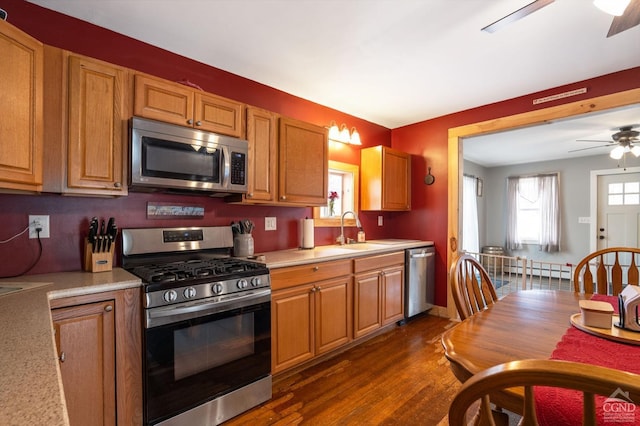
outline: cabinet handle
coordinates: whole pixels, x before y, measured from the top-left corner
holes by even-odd
[[[187,124],[192,125],[193,123],[193,119],[188,119],[187,122]]]
[[[60,362],[65,362],[66,357],[65,352],[61,352],[60,356],[59,357]]]
[[[286,195],[285,197],[284,195],[279,198],[284,201],[285,199],[286,201]]]
[[[382,276],[385,276],[385,272],[380,272],[381,277]]]
[[[317,291],[315,286],[309,291],[314,292],[316,292]]]
[[[316,272],[320,269],[319,266],[315,266],[314,268],[313,266],[313,271]]]
[[[247,196],[247,198],[252,198],[253,197],[253,193],[248,193]]]
[[[115,182],[114,185],[115,188],[119,188],[123,185],[119,182]]]
[[[321,291],[321,287],[320,286],[316,286],[318,287],[315,287],[316,291]]]
[[[104,310],[107,312],[111,312],[113,309],[112,305],[108,305],[106,306],[105,306]]]
[[[201,126],[202,125],[201,121],[197,121],[196,124],[196,126]]]

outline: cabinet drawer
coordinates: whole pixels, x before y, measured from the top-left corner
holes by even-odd
[[[357,273],[374,269],[380,269],[392,265],[404,264],[404,251],[374,256],[358,258],[354,259],[354,273]]]
[[[320,262],[292,267],[271,270],[271,276],[272,290],[276,290],[290,287],[351,274],[351,260],[338,260],[340,261]]]

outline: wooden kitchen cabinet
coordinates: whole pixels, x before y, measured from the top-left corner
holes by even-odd
[[[281,117],[279,126],[278,201],[282,203],[309,206],[325,206],[327,201],[328,181],[328,150],[327,129],[297,120]]]
[[[71,425],[133,425],[142,423],[142,370],[140,288],[127,289],[51,300],[52,317],[65,397]]]
[[[271,274],[273,294],[272,299],[272,373],[277,373],[295,366],[314,357],[338,348],[352,340],[352,289],[351,264],[349,260],[342,260],[272,270]]]
[[[14,190],[41,191],[43,179],[43,44],[5,21],[0,20],[0,73],[3,83],[0,93],[0,152],[0,188]]]
[[[120,196],[127,195],[128,118],[130,114],[130,96],[131,88],[129,71],[122,67],[46,45],[45,50],[45,105],[46,151],[48,160],[45,165],[45,191],[68,194],[109,196]]]
[[[362,337],[386,325],[404,319],[404,252],[393,253],[354,259],[354,338]]]
[[[267,203],[274,204],[277,200],[277,135],[278,117],[275,113],[254,107],[246,107],[246,137],[249,143],[248,168],[248,182],[247,193],[242,196],[244,201],[252,203]]]
[[[411,171],[411,155],[407,153],[383,146],[361,149],[361,199],[360,206],[361,210],[386,211],[407,211],[411,209],[411,185],[410,181]]]
[[[235,101],[218,96],[178,83],[172,82],[140,73],[135,73],[134,116],[142,117],[218,133],[235,137],[242,137],[244,132],[243,123],[243,104]]]

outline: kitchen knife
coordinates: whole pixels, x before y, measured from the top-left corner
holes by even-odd
[[[92,249],[92,252],[95,253],[96,251],[96,242],[98,227],[98,219],[95,217],[93,217],[90,222],[88,240],[91,245]]]
[[[107,235],[107,246],[106,251],[110,253],[111,247],[111,246],[117,235],[117,227],[115,223],[115,219],[114,217],[110,217],[108,223],[106,231]]]
[[[98,250],[99,252],[103,252],[106,246],[105,224],[105,223],[104,219],[102,219],[100,227],[99,238],[99,245]]]

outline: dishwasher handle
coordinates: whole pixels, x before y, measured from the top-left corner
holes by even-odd
[[[410,254],[410,258],[425,258],[433,256],[435,254],[432,252],[420,252],[422,253]]]

